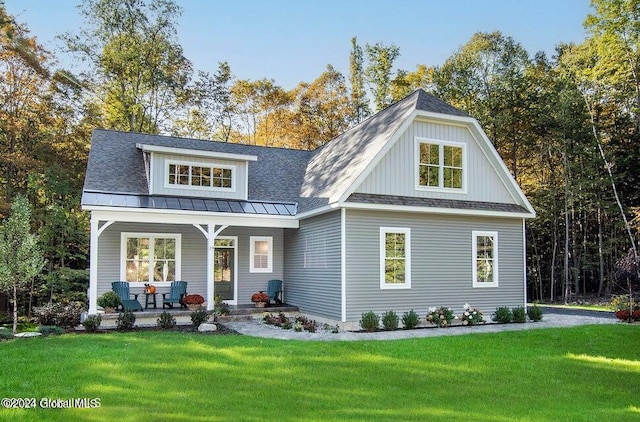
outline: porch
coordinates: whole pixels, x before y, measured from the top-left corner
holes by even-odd
[[[288,316],[293,316],[299,312],[299,308],[285,303],[280,305],[275,305],[259,308],[252,304],[228,305],[229,314],[225,316],[218,316],[218,321],[223,323],[226,321],[248,321],[256,319],[261,319],[264,312],[277,314],[281,312]],[[177,307],[172,309],[146,309],[143,311],[134,312],[136,319],[135,325],[139,327],[153,327],[157,326],[157,320],[164,311],[169,312],[176,320],[177,325],[191,325],[191,321],[190,316],[193,311]],[[101,328],[115,328],[119,312],[113,313],[101,313],[102,319]]]

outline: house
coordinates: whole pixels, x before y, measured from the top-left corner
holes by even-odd
[[[525,221],[536,214],[475,118],[420,90],[372,116],[313,152],[105,130],[94,130],[82,200],[82,208],[91,212],[90,313],[97,312],[96,299],[116,280],[129,280],[133,292],[140,292],[145,282],[153,282],[161,292],[173,280],[188,280],[188,292],[203,295],[210,310],[218,294],[230,304],[248,304],[253,293],[266,289],[268,279],[284,279],[284,300],[320,321],[349,325],[358,322],[363,312],[395,310],[398,314],[413,309],[423,316],[430,306],[448,306],[460,310],[465,301],[488,312],[499,306],[518,306],[526,304]]]

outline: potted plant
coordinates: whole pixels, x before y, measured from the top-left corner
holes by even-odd
[[[189,309],[193,310],[197,309],[203,304],[205,300],[204,299],[201,295],[197,294],[190,294],[183,297],[182,302],[189,307]]]
[[[105,313],[113,313],[117,307],[123,304],[118,294],[113,291],[108,291],[101,295],[97,300],[97,305],[102,307]]]
[[[265,307],[266,303],[268,303],[270,299],[268,294],[267,294],[262,291],[259,292],[252,295],[251,300],[252,302],[256,303],[256,307]]]

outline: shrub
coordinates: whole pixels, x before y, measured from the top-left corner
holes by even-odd
[[[503,324],[512,322],[513,318],[513,315],[511,311],[508,307],[497,307],[496,311],[492,317],[492,320],[497,322],[498,323]]]
[[[165,311],[164,311],[157,320],[157,324],[160,328],[165,329],[169,329],[173,328],[176,324],[176,321],[174,317],[169,313]]]
[[[317,324],[315,320],[310,320],[304,316],[300,315],[296,317],[296,327],[299,322],[301,324],[303,329],[307,331],[312,333],[316,332],[317,328]],[[280,313],[280,316],[284,318],[286,321],[286,317],[283,315],[285,314]]]
[[[536,305],[534,303],[534,305],[528,308],[528,316],[531,321],[536,322],[541,320],[543,316],[542,309]]]
[[[0,340],[5,340],[13,338],[13,336],[12,331],[4,327],[0,327]]]
[[[192,323],[193,327],[196,328],[200,326],[200,325],[208,320],[209,316],[208,312],[206,310],[200,309],[191,313],[190,316]]]
[[[379,328],[379,316],[372,311],[368,311],[370,312],[363,313],[361,319],[359,323],[361,328],[367,331],[372,332]]]
[[[467,303],[463,307],[464,311],[461,317],[462,325],[469,326],[473,326],[478,324],[484,322],[483,313],[479,309],[473,308]]]
[[[56,335],[64,334],[65,330],[62,328],[58,326],[53,325],[51,326],[44,326],[42,325],[37,328],[37,331],[41,333],[43,336]]]
[[[426,320],[440,327],[445,327],[449,325],[455,316],[453,312],[450,308],[444,307],[434,308],[436,307],[430,307],[427,315]]]
[[[229,306],[227,303],[223,302],[221,302],[215,306],[214,311],[216,314],[223,315],[227,315],[230,313]]]
[[[89,315],[82,323],[82,324],[87,332],[91,332],[92,333],[97,331],[101,323],[102,319],[101,315]]]
[[[118,294],[113,291],[108,291],[103,294],[97,299],[97,305],[103,308],[116,308],[121,305],[122,302]]]
[[[116,321],[116,325],[118,330],[128,330],[133,328],[135,324],[136,317],[132,311],[125,311],[118,314]]]
[[[405,312],[402,317],[402,320],[404,329],[412,329],[416,327],[420,324],[420,320],[418,314],[413,310],[408,311],[410,312]]]
[[[57,303],[49,303],[41,307],[34,308],[34,314],[38,324],[44,326],[57,326],[65,328],[73,328],[80,324],[80,316],[85,307],[77,302],[71,302],[70,304],[64,305]]]
[[[518,323],[525,323],[527,319],[526,310],[524,307],[517,307],[512,309],[513,321],[513,322]]]
[[[399,325],[399,318],[395,312],[393,311],[386,311],[382,316],[382,323],[385,330],[397,330]]]

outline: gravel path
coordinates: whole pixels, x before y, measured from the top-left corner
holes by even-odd
[[[430,337],[446,335],[462,335],[476,333],[490,333],[504,331],[509,331],[578,326],[590,324],[614,324],[618,323],[615,319],[599,317],[551,314],[544,314],[542,321],[519,324],[488,324],[471,327],[455,326],[443,329],[430,327],[422,329],[367,333],[343,331],[334,333],[320,329],[315,333],[299,332],[265,324],[261,321],[239,322],[227,322],[223,325],[244,335],[266,338],[306,340],[311,341],[337,341],[390,340],[424,337]]]

